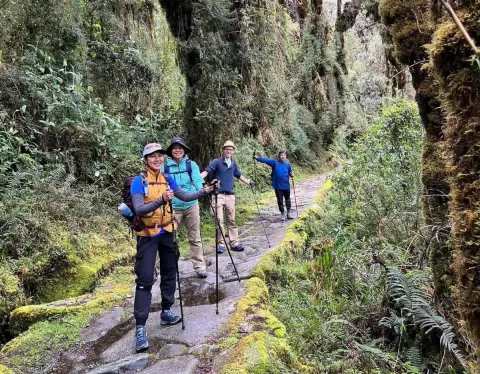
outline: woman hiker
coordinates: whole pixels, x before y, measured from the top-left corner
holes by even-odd
[[[187,192],[180,188],[172,177],[161,173],[165,152],[159,143],[151,143],[146,145],[143,151],[143,156],[146,168],[146,173],[135,177],[132,182],[130,192],[135,213],[145,226],[144,230],[136,232],[137,236],[137,250],[135,263],[136,287],[134,306],[134,315],[136,323],[135,340],[136,352],[145,351],[148,347],[147,335],[145,326],[149,313],[151,301],[151,291],[154,280],[154,269],[156,258],[158,252],[160,259],[160,285],[162,301],[162,310],[160,318],[161,325],[173,325],[181,322],[181,317],[177,315],[170,309],[175,300],[177,260],[179,255],[174,244],[174,235],[173,231],[177,225],[174,219],[174,213],[169,202],[175,197],[185,201],[193,201],[212,192],[213,187],[209,186],[195,192]]]
[[[188,192],[193,192],[201,190],[204,182],[197,164],[189,159],[188,154],[190,150],[181,137],[176,137],[171,140],[170,144],[165,153],[169,156],[162,168],[162,171],[173,177],[179,187]],[[175,196],[172,201],[173,208],[175,212],[175,219],[179,225],[184,222],[187,231],[187,235],[190,245],[189,255],[198,278],[207,278],[206,265],[204,258],[200,228],[200,213],[198,200],[194,200],[186,203]]]
[[[269,165],[272,169],[272,186],[275,191],[278,206],[281,213],[281,219],[283,222],[286,218],[293,219],[291,212],[290,187],[289,177],[293,179],[294,175],[290,164],[287,159],[286,151],[280,151],[278,154],[278,159],[271,159],[254,156],[254,159],[259,162]],[[283,202],[284,198],[287,211],[286,217]]]

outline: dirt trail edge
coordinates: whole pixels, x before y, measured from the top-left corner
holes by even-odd
[[[179,264],[186,329],[182,330],[180,324],[174,326],[164,327],[160,325],[160,293],[158,281],[152,288],[152,306],[147,325],[148,338],[151,348],[145,353],[135,354],[134,341],[133,297],[129,305],[116,307],[90,323],[90,325],[81,332],[81,342],[62,354],[55,366],[54,373],[87,373],[91,374],[132,373],[192,374],[205,372],[199,365],[202,359],[218,351],[218,344],[225,326],[234,311],[238,299],[245,294],[245,282],[238,282],[228,252],[219,256],[219,315],[215,310],[215,255],[212,248],[206,248],[206,257],[210,264],[207,270],[209,274],[206,279],[199,279],[193,269],[191,262],[187,260],[180,260]],[[258,218],[240,227],[240,238],[245,247],[245,252],[231,252],[241,279],[251,278],[251,272],[269,249],[263,228]],[[291,221],[281,221],[277,206],[273,202],[261,211],[266,231],[272,248],[280,244]],[[312,202],[325,180],[325,175],[320,175],[296,184],[296,195],[299,212],[312,206]],[[179,313],[178,290],[174,310]],[[292,208],[296,207],[292,190]]]

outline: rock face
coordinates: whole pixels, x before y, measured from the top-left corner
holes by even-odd
[[[219,292],[218,311],[216,304],[215,254],[212,249],[206,249],[206,254],[212,263],[208,268],[209,276],[204,279],[197,278],[190,261],[180,260],[182,295],[184,306],[185,331],[181,329],[181,324],[167,327],[159,325],[160,313],[159,306],[160,296],[158,280],[152,290],[152,309],[147,322],[147,328],[150,347],[148,353],[134,354],[134,338],[133,305],[113,309],[92,322],[81,334],[82,343],[63,354],[62,359],[66,363],[56,373],[124,373],[133,372],[175,374],[195,373],[197,369],[205,373],[205,366],[199,369],[200,359],[207,359],[219,350],[217,343],[236,307],[237,300],[245,293],[245,282],[238,282],[235,270],[227,253],[218,256],[219,268]],[[242,227],[240,239],[247,249],[243,253],[231,252],[240,279],[248,279],[262,257],[269,249],[262,226],[257,220],[248,223]],[[272,204],[261,211],[271,247],[278,245],[283,238],[285,230],[291,221],[282,222],[276,206]],[[316,177],[296,185],[297,202],[300,208],[311,204],[325,177]],[[175,312],[180,313],[178,298],[174,306]]]

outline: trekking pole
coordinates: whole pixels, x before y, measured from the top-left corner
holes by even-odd
[[[255,163],[256,159],[255,158],[256,154],[256,150],[254,150],[253,153],[253,158],[254,174],[254,180],[256,184],[258,180],[257,179],[257,174],[256,161]]]
[[[216,312],[217,316],[219,314],[219,310],[218,306],[219,300],[218,277],[218,240],[219,242],[218,235],[218,224],[216,224],[215,231],[215,243],[216,265]],[[218,223],[218,194],[215,190],[214,186],[215,204],[214,214],[215,216],[215,222]],[[213,211],[213,207],[211,202],[212,209]]]
[[[182,321],[182,330],[185,330],[185,328],[183,306],[180,277],[179,270],[178,262],[180,257],[180,252],[176,237],[176,232],[174,224],[173,211],[172,202],[170,201],[168,202],[170,209],[170,211],[172,215],[172,220],[171,220],[174,245],[176,260],[176,271],[178,287],[179,295],[180,308]]]
[[[240,277],[231,253],[231,248],[230,244],[227,243],[225,235],[218,219],[216,221],[216,226],[217,224],[220,233],[225,244],[225,248],[226,248],[230,258],[238,280],[238,282],[242,282],[241,281]]]
[[[249,185],[253,195],[256,206],[257,207],[258,213],[261,219],[261,223],[265,234],[266,240],[267,238],[268,247],[271,248],[267,233],[263,222],[263,216],[262,216],[257,202],[256,195],[254,191],[253,186]]]
[[[236,274],[239,282],[241,281],[239,275],[238,271],[230,251],[229,244],[227,244],[226,239],[218,218],[218,191],[214,190],[215,202],[215,209],[210,198],[210,205],[215,218],[215,242],[216,264],[216,314],[219,315],[218,306],[219,297],[218,286],[218,240],[218,233],[220,233],[222,237],[224,242]]]
[[[298,212],[298,208],[296,196],[295,187],[294,178],[290,178],[292,179],[293,188],[294,196],[296,211],[297,218],[299,217]]]

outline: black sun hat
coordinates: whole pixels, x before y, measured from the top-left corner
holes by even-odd
[[[181,145],[184,149],[186,154],[190,152],[190,148],[186,145],[182,137],[176,137],[172,138],[171,142],[165,153],[170,157],[172,157],[172,149],[175,144]]]

